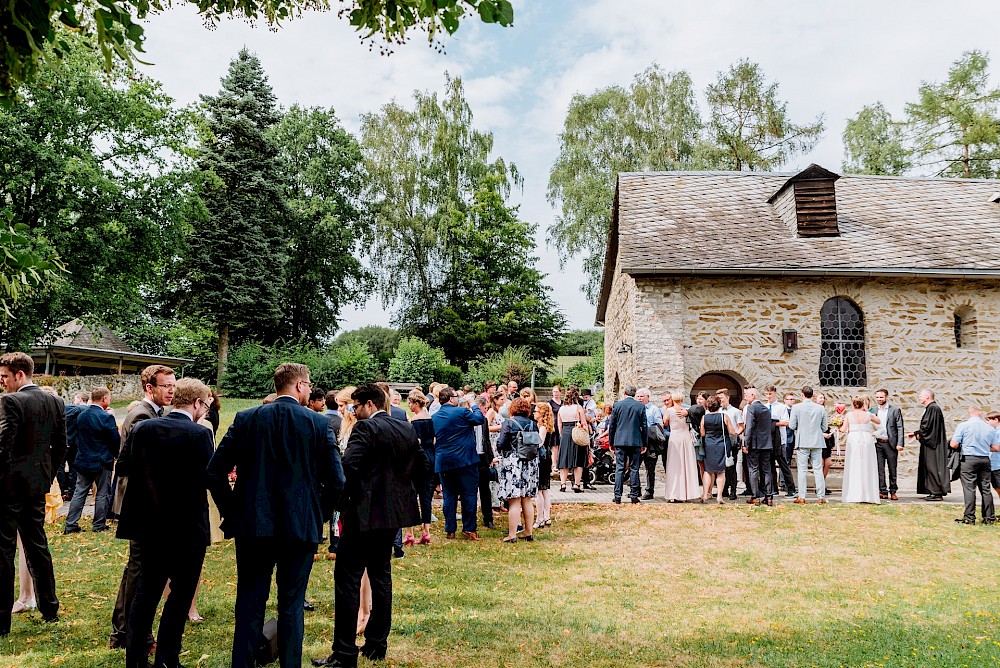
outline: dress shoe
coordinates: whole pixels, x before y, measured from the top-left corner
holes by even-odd
[[[748,499],[748,503],[752,505],[757,506],[761,505],[762,500],[758,498],[753,498],[749,500]]]
[[[393,557],[399,559],[405,557],[405,553],[403,549],[400,547],[394,546],[394,550]]]
[[[620,498],[613,498],[613,500],[612,500],[614,504],[619,504],[619,506],[622,502]]]
[[[584,485],[584,489],[594,491],[598,490],[597,489],[596,487],[589,483],[585,483]]]
[[[356,668],[356,662],[348,664],[343,662],[332,653],[329,657],[322,659],[316,659],[312,660],[312,665],[318,668],[324,667],[331,668]]]
[[[797,491],[793,489],[786,492],[786,497],[794,497],[797,495]]]
[[[896,493],[892,493],[890,496],[890,500],[895,500],[893,501],[899,500],[899,499]]]
[[[638,504],[640,503],[640,499],[638,497],[635,497],[631,498],[631,503],[634,504]]]
[[[57,622],[59,618],[58,619],[58,615],[54,615],[50,616],[44,616],[42,617],[42,621],[47,624],[51,624]]]
[[[984,525],[991,525],[996,524],[997,521],[996,518],[984,518],[981,523]]]
[[[646,493],[640,498],[643,500],[651,500],[655,497],[652,493]]]
[[[111,528],[107,526],[103,526],[105,527],[97,528],[93,529],[93,532],[96,533],[104,532],[112,530],[111,529]]]
[[[446,534],[446,539],[455,539],[456,537],[456,533],[454,532],[450,532]]]
[[[462,534],[464,539],[471,541],[479,541],[480,539],[477,531],[463,531]]]
[[[305,600],[304,603],[303,607],[304,611],[308,612],[312,612],[315,611],[315,606],[308,601],[309,600]]]
[[[64,530],[63,535],[67,535],[71,534],[80,533],[81,529],[78,527],[66,527]]]
[[[924,500],[931,501],[941,501],[943,500],[943,496],[937,495],[929,495],[925,497],[924,498],[923,496]]]
[[[492,523],[483,523],[484,528],[491,530],[495,530],[495,525]]]
[[[732,495],[728,497],[730,501],[737,501],[738,499],[737,495],[733,494]]]
[[[880,493],[879,496],[880,499],[888,499],[889,497],[889,495],[884,493]]]
[[[754,504],[755,502],[759,503],[759,499],[757,499],[753,497],[746,499],[746,504]]]
[[[817,501],[817,504],[822,505],[828,504],[825,498],[822,498]]]
[[[360,655],[371,661],[381,661],[385,659],[386,655],[386,649],[376,650],[369,649],[363,645],[359,651]]]
[[[795,504],[806,504],[806,500],[804,498],[800,497],[796,497],[794,501]]]
[[[767,498],[765,502],[767,506],[774,506],[774,502],[773,498]]]
[[[963,517],[964,518],[958,518],[954,520],[956,523],[970,525],[975,525],[976,521],[975,519],[970,520]]]

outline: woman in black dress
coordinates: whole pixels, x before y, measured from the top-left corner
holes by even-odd
[[[432,467],[435,460],[435,451],[434,444],[435,436],[433,423],[430,415],[427,410],[428,400],[420,390],[415,389],[410,391],[407,398],[409,408],[413,414],[410,421],[416,433],[422,449]],[[423,486],[418,492],[422,527],[422,532],[418,543],[422,545],[428,545],[431,541],[430,533],[431,509],[433,494],[433,481],[432,476],[427,476]],[[413,529],[410,529],[403,543],[411,546],[414,542]]]
[[[554,415],[551,406],[546,402],[536,404],[534,411],[535,420],[542,438],[542,446],[539,451],[539,471],[538,494],[536,505],[536,516],[535,529],[552,525],[550,514],[551,504],[549,493],[551,487],[552,459],[551,455],[552,449],[558,441],[558,436],[556,432]]]

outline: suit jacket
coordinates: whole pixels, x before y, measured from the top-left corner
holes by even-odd
[[[486,423],[486,418],[477,406],[472,409],[444,404],[432,417],[435,433],[435,472],[439,473],[467,466],[476,465],[479,459],[476,450],[475,434],[473,428]]]
[[[64,413],[67,445],[66,463],[67,461],[72,469],[76,454],[76,420],[82,411],[86,410],[87,405],[83,404],[66,404]]]
[[[0,491],[20,497],[38,496],[47,493],[51,487],[56,471],[62,469],[67,448],[65,426],[65,408],[61,399],[43,392],[36,385],[23,387],[17,392],[0,395],[0,484]]]
[[[135,540],[155,540],[191,546],[208,546],[210,542],[206,468],[214,452],[214,441],[210,428],[194,423],[183,411],[174,411],[165,417],[144,420],[135,424],[128,437],[131,454],[132,479],[125,493],[117,527],[117,537]]]
[[[335,441],[339,443],[339,437],[343,421],[343,417],[337,413],[329,411],[323,412],[330,421],[333,434]]]
[[[904,424],[901,409],[891,405],[887,405],[887,422],[886,426],[889,445],[893,447],[899,447],[904,446],[905,438]]]
[[[398,406],[389,406],[389,415],[394,419],[405,422],[408,422],[408,419],[406,410]]]
[[[289,396],[279,396],[273,403],[252,408],[238,413],[208,465],[209,488],[223,518],[222,528],[227,537],[279,538],[311,543],[319,543],[325,519],[330,517],[345,483],[340,454],[328,417],[308,409]],[[237,476],[235,487],[230,488],[229,475],[235,467]]]
[[[614,404],[608,425],[609,433],[609,442],[612,447],[647,447],[646,409],[644,405],[633,397],[627,396]]]
[[[773,449],[773,434],[771,413],[768,407],[757,399],[748,407],[744,434],[746,447],[750,450]]]
[[[380,412],[370,418],[358,421],[351,432],[343,460],[346,483],[340,506],[344,522],[362,531],[408,527],[421,523],[416,496],[430,474],[430,464],[420,446],[416,432],[410,424],[393,418],[385,412]]]
[[[141,400],[139,405],[127,414],[123,422],[121,430],[121,445],[116,468],[116,473],[120,479],[129,475],[128,471],[130,454],[127,439],[131,431],[136,424],[144,420],[157,417],[157,414],[150,403],[145,400]],[[120,503],[121,498],[117,498],[115,502]],[[120,490],[123,494],[124,489]]]
[[[798,448],[816,448],[821,449],[825,447],[825,434],[829,428],[827,415],[824,408],[810,399],[808,399],[796,404],[792,407],[789,428],[794,431],[795,443]]]
[[[114,461],[118,454],[121,442],[120,436],[115,418],[98,405],[91,405],[78,414],[75,423],[75,437],[77,450],[73,465],[76,470],[87,473],[95,473],[103,470],[111,470],[114,466]]]

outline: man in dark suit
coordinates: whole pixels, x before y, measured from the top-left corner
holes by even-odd
[[[253,668],[273,574],[278,584],[278,651],[282,667],[301,665],[305,591],[325,518],[329,518],[345,482],[340,456],[328,417],[305,408],[310,393],[309,368],[301,364],[284,363],[278,366],[273,377],[278,397],[271,403],[239,412],[208,466],[209,488],[223,518],[222,528],[227,537],[235,537],[237,583],[232,668]],[[229,475],[235,467],[237,478],[234,489],[230,487]]]
[[[745,425],[745,443],[742,451],[748,456],[750,485],[753,496],[747,502],[759,506],[763,500],[769,506],[773,505],[774,484],[770,462],[771,452],[774,446],[771,412],[760,400],[758,392],[755,388],[748,388],[745,395],[748,404]]]
[[[876,398],[877,406],[873,408],[880,421],[875,433],[877,462],[879,475],[880,499],[898,500],[897,469],[898,455],[903,449],[905,441],[904,424],[901,409],[888,403],[888,390],[881,389],[876,392]],[[886,476],[886,469],[888,469],[888,482]]]
[[[43,392],[32,381],[34,366],[31,357],[24,353],[14,352],[0,356],[0,381],[6,393],[0,396],[0,637],[8,635],[11,627],[11,611],[14,598],[14,562],[17,534],[20,533],[25,558],[33,578],[37,607],[46,622],[56,621],[60,602],[56,597],[54,574],[44,526],[45,512],[45,496],[51,487],[56,471],[63,466],[66,450],[64,407],[62,400]]]
[[[620,504],[623,492],[626,459],[629,463],[630,479],[630,497],[633,504],[640,503],[639,461],[641,456],[647,449],[646,409],[644,405],[635,399],[636,388],[630,385],[625,387],[625,397],[614,404],[609,421],[609,444],[616,457],[616,469],[613,501]]]
[[[145,420],[164,415],[172,401],[176,385],[175,373],[171,368],[163,365],[149,365],[141,372],[140,377],[144,390],[144,397],[138,406],[127,414],[122,426],[122,443],[116,468],[118,481],[112,508],[115,513],[120,513],[124,494],[127,488],[130,452],[128,437],[135,425]],[[130,539],[128,560],[124,569],[112,615],[112,628],[109,645],[113,650],[126,648],[128,614],[134,598],[141,560],[140,543]],[[148,645],[152,647],[153,639],[151,633],[147,638]]]
[[[95,509],[92,526],[95,533],[110,530],[106,523],[108,511],[111,474],[120,446],[120,436],[114,416],[107,412],[111,399],[111,393],[106,387],[99,387],[91,392],[91,404],[75,418],[76,453],[73,465],[77,473],[76,489],[66,518],[64,534],[80,533],[79,521],[88,495],[92,486],[96,484]]]
[[[146,668],[147,638],[151,632],[156,609],[168,579],[170,592],[163,606],[156,643],[155,668],[177,668],[185,622],[199,580],[206,549],[210,542],[206,468],[214,452],[212,430],[196,423],[207,414],[212,400],[211,391],[202,381],[186,378],[177,382],[174,398],[174,408],[168,416],[137,422],[129,434],[131,484],[126,488],[116,536],[138,542],[143,556],[127,627],[126,668]]]
[[[345,490],[340,506],[343,525],[335,571],[335,622],[332,654],[325,659],[314,660],[313,665],[354,668],[359,654],[356,639],[361,580],[366,568],[372,591],[372,608],[360,654],[373,661],[385,659],[391,623],[392,586],[390,558],[393,541],[400,528],[420,524],[417,493],[429,473],[429,466],[412,425],[391,418],[386,412],[388,397],[376,384],[360,386],[352,395],[358,422],[353,429],[344,454]]]

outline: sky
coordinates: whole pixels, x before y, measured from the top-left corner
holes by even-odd
[[[276,29],[228,19],[209,31],[190,5],[182,5],[148,20],[144,72],[162,82],[165,91],[181,104],[196,102],[200,94],[215,94],[232,58],[244,45],[259,56],[281,106],[295,104],[333,108],[346,128],[357,134],[361,117],[394,99],[409,108],[414,90],[443,91],[445,72],[462,77],[477,129],[494,132],[496,155],[516,164],[525,180],[524,189],[511,195],[523,219],[537,224],[540,267],[572,329],[594,327],[595,311],[578,287],[585,281],[577,258],[560,270],[557,252],[545,244],[545,231],[558,213],[545,199],[549,171],[559,152],[559,136],[571,98],[613,85],[628,86],[635,75],[656,62],[667,71],[687,70],[702,98],[705,87],[737,60],[747,58],[760,64],[768,80],[777,82],[793,122],[805,123],[822,115],[826,124],[825,136],[811,152],[794,157],[784,169],[793,170],[815,162],[836,172],[842,164],[841,135],[846,121],[865,105],[881,101],[894,116],[902,113],[906,102],[915,100],[920,83],[944,80],[950,65],[971,48],[992,52],[991,79],[995,85],[1000,74],[1000,43],[995,0],[968,0],[956,4],[921,0],[810,2],[787,0],[702,0],[693,3],[668,0],[514,0],[515,20],[510,28],[482,24],[475,15],[464,19],[455,35],[443,38],[444,55],[429,47],[421,33],[386,57],[362,42],[346,20],[337,18],[337,0],[332,12],[307,14]],[[392,312],[375,299],[342,313],[341,331],[372,324],[389,325]]]

